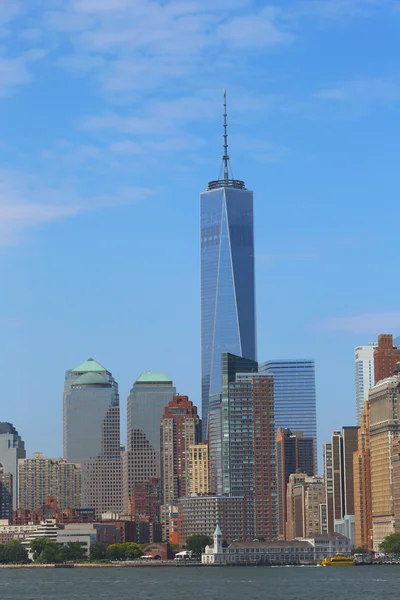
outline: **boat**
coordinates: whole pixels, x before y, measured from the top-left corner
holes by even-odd
[[[319,564],[322,566],[354,566],[356,565],[355,561],[348,557],[340,553],[338,553],[333,557],[329,558],[327,557],[322,560]]]

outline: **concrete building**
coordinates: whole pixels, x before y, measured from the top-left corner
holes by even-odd
[[[5,520],[11,522],[13,514],[13,477],[11,473],[7,473],[4,469],[2,464],[0,462],[0,521]]]
[[[82,505],[95,509],[97,516],[108,510],[122,512],[122,474],[120,440],[120,415],[118,385],[110,372],[90,357],[87,361],[66,372],[64,388],[63,416],[64,456],[67,462],[82,463]]]
[[[382,334],[378,336],[378,344],[374,351],[374,365],[375,383],[376,383],[395,374],[396,370],[396,365],[400,360],[400,350],[393,344],[393,336],[390,334]]]
[[[246,539],[244,521],[245,511],[244,498],[235,496],[193,496],[188,498],[182,498],[178,500],[178,521],[179,543],[184,544],[187,538],[195,534],[200,534],[212,537],[217,523],[221,527],[223,541],[241,540]]]
[[[278,521],[278,535],[279,539],[286,539],[287,505],[287,485],[289,482],[289,476],[298,472],[311,476],[315,475],[315,442],[314,438],[305,438],[303,432],[293,432],[289,429],[285,429],[279,428],[276,439],[277,491]]]
[[[379,546],[385,537],[395,531],[395,522],[393,496],[393,461],[394,449],[398,441],[399,429],[398,421],[400,393],[400,371],[393,376],[380,380],[369,392],[370,418],[370,451],[371,473],[372,518],[373,536],[373,550],[379,550]]]
[[[298,473],[290,475],[287,487],[287,525],[286,530],[287,540],[321,534],[321,518],[320,505],[323,504],[325,497],[324,483],[322,478],[314,477],[309,477],[305,474]]]
[[[357,423],[359,426],[361,413],[364,408],[364,404],[368,399],[369,389],[375,384],[374,363],[374,350],[379,346],[375,343],[369,343],[371,344],[356,347],[354,351],[355,371],[356,403],[356,409]]]
[[[158,372],[145,372],[136,380],[128,396],[127,403],[127,432],[128,440],[127,451],[123,457],[124,466],[123,471],[123,492],[125,509],[128,509],[128,503],[134,489],[135,484],[161,478],[160,447],[160,421],[163,416],[165,407],[171,402],[177,391],[170,377],[164,373]]]
[[[13,490],[13,510],[17,509],[18,495],[18,460],[26,457],[25,444],[15,428],[11,423],[5,422],[0,422],[0,462],[3,466],[4,472],[12,474]]]
[[[190,446],[190,463],[191,481],[190,485],[191,493],[194,493],[198,495],[209,494],[209,450],[207,442]]]
[[[32,458],[18,459],[19,495],[18,508],[26,510],[34,511],[44,504],[49,496],[54,496],[57,501],[57,505],[59,509],[81,508],[81,466],[74,463],[67,463],[64,459],[46,458],[40,453],[35,453]]]
[[[360,427],[358,431],[358,450],[354,452],[353,457],[354,499],[355,533],[355,547],[372,548],[372,513],[371,480],[370,445],[370,418],[369,403],[365,402],[360,417]]]
[[[213,494],[223,494],[223,469],[222,465],[223,461],[222,452],[222,395],[219,393],[209,397],[207,434],[207,438],[209,449],[209,491]]]
[[[334,506],[333,483],[333,461],[332,442],[328,442],[323,445],[324,472],[325,490],[325,511],[326,533],[331,535],[334,531]]]
[[[335,521],[335,532],[341,534],[349,539],[352,547],[355,547],[355,516],[351,514],[352,515],[345,515],[342,520]]]

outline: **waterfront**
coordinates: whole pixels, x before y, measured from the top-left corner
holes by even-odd
[[[366,600],[378,598],[384,600],[397,597],[400,566],[367,566],[358,568],[283,567],[279,568],[257,567],[200,568],[180,569],[175,568],[157,569],[148,568],[138,569],[117,568],[113,569],[37,569],[2,570],[0,574],[0,600],[70,600],[74,598],[85,600],[97,600],[113,598],[113,600],[186,600],[192,596],[209,600],[259,600],[263,599],[286,600],[334,600]]]

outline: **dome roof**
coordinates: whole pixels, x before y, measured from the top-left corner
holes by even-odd
[[[139,378],[137,379],[135,383],[155,383],[153,384],[167,383],[172,384],[172,381],[170,377],[164,373],[158,372],[153,372],[149,371],[141,374]]]
[[[105,373],[107,372],[107,370],[95,360],[93,358],[89,358],[88,360],[81,364],[71,370],[72,373],[86,373],[90,372]]]

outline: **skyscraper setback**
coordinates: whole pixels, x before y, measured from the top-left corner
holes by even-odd
[[[233,178],[230,172],[230,159],[228,153],[226,98],[225,93],[223,178],[210,182],[206,191],[200,195],[201,217],[201,347],[203,439],[207,438],[208,409],[210,396],[221,392],[221,353],[227,352],[256,361],[255,275],[254,270],[254,232],[253,193],[246,189],[244,182]]]

